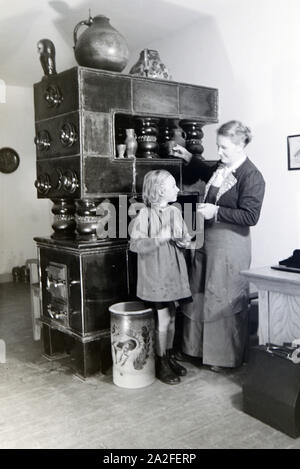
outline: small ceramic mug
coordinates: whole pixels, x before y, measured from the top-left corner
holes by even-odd
[[[117,147],[117,154],[118,158],[124,158],[125,153],[126,149],[126,144],[118,144]]]

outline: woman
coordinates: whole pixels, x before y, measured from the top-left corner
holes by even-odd
[[[209,167],[195,155],[178,145],[174,147],[174,155],[186,161],[185,171],[188,175],[196,173],[206,183],[204,203],[199,205],[197,210],[205,218],[205,242],[202,250],[196,251],[191,261],[190,272],[190,279],[193,302],[183,306],[184,321],[183,340],[183,353],[193,357],[202,357],[203,364],[210,365],[213,371],[220,371],[224,367],[237,367],[242,364],[247,333],[248,282],[239,272],[250,267],[251,253],[250,226],[255,226],[259,219],[265,188],[265,182],[260,172],[248,158],[244,149],[251,140],[251,131],[239,121],[231,121],[221,126],[217,132],[217,144],[220,161],[214,166]]]

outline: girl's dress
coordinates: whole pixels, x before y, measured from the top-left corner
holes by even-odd
[[[177,207],[169,205],[163,208],[156,206],[142,208],[130,227],[131,235],[130,249],[134,252],[138,253],[138,269],[137,296],[143,300],[153,302],[165,302],[174,301],[187,298],[191,296],[186,263],[183,250],[176,245],[176,240],[187,243],[190,239],[187,228],[182,218],[180,210]],[[162,228],[168,227],[170,231],[171,241],[165,241],[159,240],[159,234]]]

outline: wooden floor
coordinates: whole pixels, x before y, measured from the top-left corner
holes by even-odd
[[[71,448],[142,449],[247,448],[300,448],[300,439],[292,439],[242,412],[241,385],[245,368],[227,374],[216,374],[207,369],[188,365],[188,376],[183,379],[180,385],[169,386],[157,381],[148,387],[137,390],[122,389],[113,384],[111,374],[106,375],[98,374],[84,381],[73,375],[68,365],[68,360],[49,361],[42,357],[40,342],[33,342],[31,325],[29,287],[23,284],[0,284],[0,338],[6,342],[6,363],[0,363],[0,448]]]

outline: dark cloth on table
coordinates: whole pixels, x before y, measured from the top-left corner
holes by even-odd
[[[299,251],[298,249],[293,251],[293,255],[288,258],[281,261],[279,261],[279,265],[288,266],[286,267],[300,268],[300,249]]]

